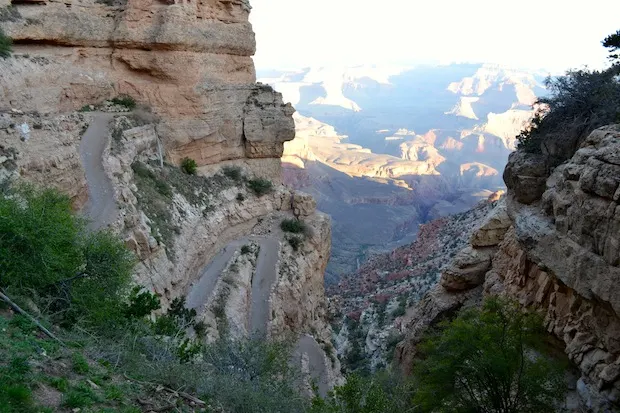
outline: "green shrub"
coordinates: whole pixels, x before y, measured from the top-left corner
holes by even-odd
[[[190,158],[184,158],[181,163],[181,167],[184,172],[189,175],[195,175],[197,172],[197,166],[198,168],[196,161]]]
[[[412,387],[398,376],[382,372],[381,373],[366,377],[354,374],[348,376],[345,384],[337,387],[329,394],[327,398],[315,397],[312,402],[310,413],[378,413],[419,411],[411,406],[409,400],[412,393]]]
[[[79,408],[88,407],[100,400],[91,388],[84,384],[80,384],[76,386],[71,388],[70,388],[68,392],[64,395],[62,403],[65,407],[72,409]]]
[[[160,300],[158,296],[148,291],[144,291],[141,286],[135,286],[132,290],[129,296],[129,302],[124,311],[125,317],[132,319],[140,319],[151,314],[152,312],[161,308]]]
[[[120,96],[114,98],[110,100],[110,102],[116,105],[122,106],[126,108],[131,110],[135,108],[137,104],[134,98],[128,95],[118,95]]]
[[[12,50],[12,39],[4,34],[4,33],[0,27],[0,57],[5,59],[11,56]]]
[[[425,359],[414,366],[417,389],[413,402],[424,411],[446,410],[453,411],[517,412],[533,412],[553,411],[564,394],[563,375],[559,365],[543,355],[543,337],[542,320],[535,315],[523,312],[518,304],[500,299],[488,299],[482,307],[465,311],[454,320],[441,324],[442,330],[426,339],[420,347]]]
[[[273,186],[272,182],[263,178],[259,178],[257,179],[253,179],[248,181],[248,185],[251,190],[259,197],[271,192],[273,190]]]
[[[236,197],[236,200],[241,203],[242,202],[245,200],[245,196],[241,193],[238,193]]]
[[[77,322],[96,328],[116,326],[122,318],[121,308],[132,273],[134,262],[133,256],[118,237],[107,231],[87,232],[84,220],[72,215],[69,198],[53,190],[37,190],[29,185],[12,189],[9,196],[0,195],[0,250],[0,287],[16,293],[24,292],[35,293],[35,297],[55,314],[54,320],[69,325]]]
[[[282,221],[280,226],[283,231],[298,234],[304,234],[308,231],[308,227],[303,221],[295,219],[286,219]]]
[[[248,245],[243,245],[241,248],[241,253],[242,255],[246,255],[251,253],[251,247]]]
[[[295,236],[290,236],[292,237],[288,237],[287,241],[294,251],[297,252],[302,244],[303,244],[303,241],[301,237]]]
[[[75,352],[72,356],[72,368],[75,373],[80,374],[85,374],[89,372],[90,368],[87,361],[81,353]]]
[[[223,171],[224,175],[233,180],[237,182],[240,182],[243,178],[243,176],[241,168],[236,166],[224,166]]]

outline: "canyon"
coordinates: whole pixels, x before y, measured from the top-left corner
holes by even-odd
[[[341,276],[355,271],[365,261],[377,253],[387,252],[414,240],[420,224],[445,216],[466,211],[504,187],[501,175],[510,152],[515,149],[515,137],[532,116],[536,99],[546,93],[540,74],[487,64],[452,64],[446,65],[407,67],[374,66],[309,68],[296,71],[259,71],[259,79],[283,92],[284,100],[293,103],[298,111],[294,116],[297,131],[295,139],[286,143],[283,160],[285,184],[310,193],[317,199],[319,208],[333,217],[333,250],[326,278],[328,284],[337,283]]]

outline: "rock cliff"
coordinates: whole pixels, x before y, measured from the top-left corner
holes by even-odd
[[[586,411],[617,411],[620,405],[620,304],[617,284],[620,280],[620,125],[599,128],[579,142],[567,142],[567,147],[551,142],[543,154],[530,154],[518,151],[511,155],[504,177],[508,188],[505,208],[495,210],[471,239],[470,245],[459,254],[450,268],[443,273],[440,284],[416,307],[410,310],[404,327],[408,337],[397,347],[396,359],[407,371],[415,357],[416,345],[427,328],[467,305],[474,305],[486,294],[503,294],[516,299],[525,307],[543,314],[547,331],[557,338],[560,345],[581,375],[576,384],[577,401],[566,408],[577,409],[577,405]]]
[[[300,360],[322,374],[316,378],[323,393],[338,377],[339,363],[329,359],[331,330],[325,321],[324,274],[331,247],[330,218],[318,212],[312,197],[285,189],[281,184],[283,143],[295,137],[293,110],[271,87],[257,83],[252,59],[255,49],[254,35],[248,20],[250,6],[246,0],[165,1],[155,0],[109,0],[17,2],[0,0],[0,26],[15,44],[13,57],[0,61],[0,180],[19,178],[60,189],[72,198],[75,208],[90,218],[92,228],[110,227],[124,237],[126,244],[139,258],[135,280],[160,295],[165,309],[174,299],[182,297],[207,325],[207,339],[212,341],[226,332],[237,338],[255,336],[278,339],[291,336],[297,343]],[[308,231],[294,240],[279,228],[283,219],[301,219]],[[197,161],[198,175],[185,174],[178,166],[185,157]]]
[[[169,159],[174,162],[191,155],[201,166],[233,159],[249,159],[260,170],[260,165],[270,165],[272,170],[281,155],[283,142],[294,138],[293,107],[282,103],[281,96],[267,86],[257,84],[252,57],[255,51],[254,35],[248,20],[250,8],[247,0],[213,0],[194,2],[173,2],[156,0],[82,1],[16,2],[12,6],[9,0],[0,0],[0,8],[10,8],[11,13],[4,13],[2,28],[15,42],[16,58],[3,62],[0,83],[11,86],[0,91],[0,109],[19,108],[26,112],[56,113],[70,111],[123,94],[130,95],[139,103],[149,106],[161,119],[157,129]]]

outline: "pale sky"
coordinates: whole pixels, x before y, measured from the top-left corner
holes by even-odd
[[[600,42],[606,36],[620,29],[620,0],[357,0],[250,0],[253,8],[250,19],[256,32],[257,50],[255,61],[257,68],[300,68],[309,66],[369,64],[412,64],[424,62],[447,63],[457,61],[497,63],[522,68],[538,68],[555,71],[584,66],[601,67],[605,64],[606,53]]]

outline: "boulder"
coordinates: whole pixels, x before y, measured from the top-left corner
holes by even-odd
[[[293,196],[293,212],[295,216],[300,217],[304,217],[312,215],[316,210],[317,203],[315,199],[310,195],[302,192],[296,191]]]
[[[519,203],[526,204],[530,204],[540,199],[546,188],[546,181],[549,175],[549,167],[547,157],[541,154],[535,154],[519,151],[511,153],[503,177],[509,192]]]
[[[485,274],[491,267],[491,259],[495,252],[494,248],[475,249],[469,246],[459,252],[453,260],[450,266],[445,269],[441,276],[440,284],[448,291],[456,291],[467,290],[483,284]]]
[[[508,214],[506,204],[504,200],[501,200],[498,204],[486,218],[480,228],[471,235],[470,244],[474,247],[485,247],[496,246],[500,244],[512,223]]]

